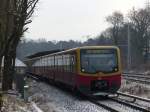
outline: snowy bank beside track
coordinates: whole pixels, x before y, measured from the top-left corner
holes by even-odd
[[[87,99],[88,100],[81,100],[71,94],[56,87],[45,83],[43,82],[37,81],[30,79],[28,79],[29,89],[28,91],[29,95],[29,102],[35,102],[38,107],[45,112],[82,112],[108,112],[109,109],[107,109],[102,106],[95,105],[95,103],[91,102]],[[112,108],[116,110],[117,109],[117,112],[118,112],[118,110],[122,110],[122,112],[127,112],[131,111],[132,112],[136,112],[140,109],[135,108],[131,106],[131,107],[121,103],[114,101],[112,99],[110,103],[109,99],[103,100],[102,99],[100,100],[96,99],[98,100],[98,103],[106,103],[103,105],[105,105]],[[141,112],[140,110],[139,112]],[[51,111],[52,110],[54,111]]]
[[[27,103],[22,100],[24,99],[20,99],[17,95],[17,98],[16,96],[8,95],[4,95],[3,98],[3,104],[2,111],[0,112],[44,112],[38,108],[34,102],[30,103],[29,102]]]
[[[146,84],[142,84],[140,83],[127,80],[124,80],[123,78],[122,83],[120,90],[122,92],[134,95],[146,98],[149,98],[150,100],[150,86]]]
[[[35,102],[40,109],[44,111],[42,112],[108,112],[108,111],[91,103],[88,101],[83,101],[76,98],[72,96],[66,92],[61,91],[61,90],[54,87],[50,85],[45,84],[41,82],[37,82],[33,80],[29,79],[28,78],[29,90],[28,89],[29,97],[29,102]]]
[[[140,83],[127,80],[122,80],[122,85],[120,89],[121,92],[126,93],[137,96],[145,98],[150,99],[150,86],[146,84],[142,84]],[[149,109],[147,110],[150,110],[150,104],[142,101],[137,101],[136,103],[141,106],[144,106]],[[131,100],[130,97],[129,100]]]

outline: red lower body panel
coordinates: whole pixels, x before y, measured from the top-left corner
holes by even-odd
[[[75,88],[75,87],[82,92],[88,93],[101,92],[107,92],[114,93],[120,88],[121,84],[121,74],[117,74],[112,76],[86,76],[80,75],[76,73],[67,72],[63,71],[58,71],[47,69],[44,70],[40,67],[31,72],[34,74],[36,74],[38,75],[54,81],[63,83],[72,87]]]
[[[101,77],[102,76],[93,77],[95,76],[84,76],[78,75],[77,78],[77,83],[76,81],[77,87],[78,87],[80,91],[88,93],[86,92],[105,92],[114,93],[120,88],[121,84],[121,74],[115,74],[117,75]]]

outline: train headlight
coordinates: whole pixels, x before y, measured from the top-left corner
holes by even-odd
[[[116,69],[115,67],[115,71],[118,71],[117,67]]]
[[[82,72],[85,72],[85,69],[82,69]]]

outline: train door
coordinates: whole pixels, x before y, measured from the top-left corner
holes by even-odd
[[[66,70],[68,70],[67,79],[67,83],[72,86],[75,84],[75,80],[76,70],[76,52],[74,51],[72,52],[70,52],[68,58],[68,64],[67,62],[68,66],[67,64],[68,69]]]

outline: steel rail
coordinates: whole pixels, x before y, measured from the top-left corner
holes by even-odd
[[[117,92],[117,95],[125,96],[126,97],[133,98],[135,100],[133,101],[139,100],[144,101],[150,103],[150,99],[144,98],[137,96],[125,93],[119,92]]]
[[[122,75],[124,79],[126,79],[126,80],[136,81],[136,82],[139,82],[144,84],[150,84],[150,75],[147,74],[144,74],[144,73],[130,73],[130,72],[123,72],[123,74]],[[139,78],[139,79],[135,79],[135,78]],[[143,79],[146,79],[146,80],[143,80]],[[148,80],[147,80],[148,79]]]
[[[123,72],[123,74],[129,74],[142,75],[147,75],[149,74],[141,73],[135,73],[127,72]]]
[[[122,76],[127,77],[132,77],[139,78],[143,78],[150,79],[150,76],[149,76],[145,75],[147,76],[143,75],[145,76],[137,75],[132,75],[126,74],[122,74]]]
[[[131,108],[137,110],[144,112],[150,112],[149,110],[143,107],[139,106],[136,104],[129,102],[125,101],[127,100],[122,101],[124,100],[117,98],[119,97],[114,98],[110,97],[106,97],[109,99],[107,100],[113,101],[126,106]],[[109,106],[107,106],[104,104],[100,103],[100,101],[96,99],[92,99],[92,97],[89,99],[88,100],[94,104],[95,104],[102,107],[107,110],[108,110],[112,112],[119,112],[122,110],[117,110]]]
[[[131,78],[127,77],[123,77],[124,79],[134,81],[139,82],[145,84],[150,84],[150,81],[139,79]]]
[[[127,106],[132,108],[138,110],[145,112],[150,112],[150,110],[146,109],[147,108],[142,107],[130,102],[124,101],[122,99],[116,98],[108,98],[111,99],[113,101],[114,101]]]
[[[113,108],[104,104],[100,103],[99,100],[96,99],[92,97],[88,96],[86,96],[88,100],[94,104],[103,108],[106,110],[110,111],[111,112],[120,112],[120,111]]]

